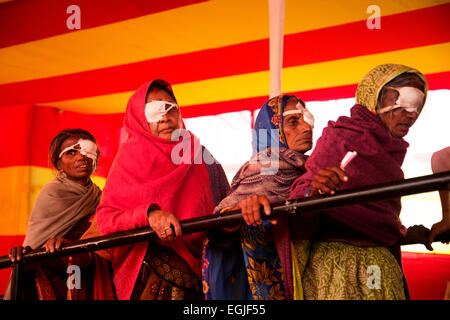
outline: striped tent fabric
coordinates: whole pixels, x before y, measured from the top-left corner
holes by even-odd
[[[51,139],[63,128],[85,128],[96,137],[102,155],[93,179],[100,187],[104,186],[108,172],[121,141],[123,116],[129,97],[143,83],[160,77],[171,83],[187,125],[223,164],[230,179],[251,154],[251,131],[255,113],[269,97],[271,87],[269,0],[173,0],[157,1],[135,0],[0,0],[0,130],[2,138],[0,165],[0,255],[6,255],[11,247],[21,245],[25,234],[29,215],[39,190],[55,176],[48,159],[48,149]],[[415,68],[424,73],[429,83],[429,105],[448,105],[450,97],[450,2],[442,0],[376,1],[376,6],[369,0],[317,1],[284,0],[284,20],[279,83],[282,93],[298,95],[309,105],[316,117],[315,140],[319,137],[326,122],[351,107],[358,81],[373,67],[383,63],[401,63]],[[427,254],[421,247],[404,248],[404,266],[413,299],[442,299],[450,276],[450,251],[446,245],[435,245],[436,251]],[[411,165],[405,172],[408,177],[432,173],[426,164],[433,150],[448,145],[449,129],[444,129],[440,122],[435,128],[414,132],[409,142],[413,145],[416,136],[428,134],[432,145],[418,142],[418,146],[428,149],[412,153],[411,164],[420,157],[423,165],[420,170]],[[436,192],[429,196],[407,197],[402,214],[420,202],[427,208],[431,203],[439,219],[439,200]],[[0,270],[0,295],[5,290],[10,270]],[[436,270],[431,277],[422,274],[423,268]],[[443,121],[436,110],[433,115],[437,121]],[[425,115],[423,121],[431,121],[431,115]],[[436,129],[441,138],[435,140]],[[423,217],[423,211],[415,215]]]

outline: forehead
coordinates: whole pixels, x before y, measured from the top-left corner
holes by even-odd
[[[298,101],[294,101],[296,100],[292,101],[291,101],[287,103],[284,109],[284,111],[298,110],[297,109],[296,104],[297,106]]]
[[[77,143],[79,139],[79,137],[70,137],[65,140],[64,141],[61,145],[60,151],[61,150],[62,150],[68,147]]]
[[[169,93],[163,90],[153,89],[147,96],[146,102],[152,101],[155,100],[167,101],[170,102],[175,103],[175,100],[171,97]]]

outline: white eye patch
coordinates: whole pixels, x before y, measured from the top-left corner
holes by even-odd
[[[296,106],[297,110],[284,111],[283,116],[284,117],[291,114],[303,114],[303,118],[308,125],[310,125],[313,130],[314,126],[314,117],[310,111],[306,108],[299,102],[298,102]]]
[[[159,101],[154,101],[150,102],[145,105],[145,114],[146,118],[149,123],[154,123],[160,121],[164,115],[174,108],[179,109],[179,107],[176,103],[172,103],[164,101],[161,101],[157,100]]]
[[[70,150],[74,150],[78,151],[83,155],[93,160],[93,164],[95,168],[97,157],[97,146],[93,141],[86,139],[82,139],[80,138],[77,143],[66,148],[59,154],[59,159],[66,152]],[[80,148],[75,148],[78,146]]]
[[[397,91],[399,95],[394,105],[385,107],[377,111],[379,114],[388,112],[395,109],[400,108],[404,108],[408,112],[413,112],[418,113],[419,108],[423,105],[424,97],[424,93],[420,90],[414,87],[402,87],[398,88],[386,87]]]

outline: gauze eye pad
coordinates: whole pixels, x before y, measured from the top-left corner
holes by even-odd
[[[154,101],[147,103],[145,106],[145,115],[148,122],[151,123],[157,122],[161,120],[163,116],[164,115],[174,108],[179,109],[179,107],[176,103],[172,103],[164,101]]]
[[[80,138],[77,143],[64,149],[59,155],[59,159],[66,152],[70,150],[74,150],[78,151],[83,155],[93,160],[94,166],[95,166],[97,158],[97,146],[93,141],[86,139],[82,139]],[[75,147],[79,146],[79,148]]]
[[[284,112],[283,115],[284,117],[291,114],[299,114],[297,113],[303,114],[303,118],[307,124],[311,126],[311,128],[314,128],[314,118],[311,112],[307,109],[300,103],[298,102],[296,106],[296,108],[299,110],[292,110]]]
[[[414,112],[418,113],[419,108],[423,105],[424,93],[420,90],[414,87],[402,87],[398,88],[386,87],[397,91],[399,95],[394,105],[385,107],[379,110],[378,109],[378,113],[385,113],[398,108],[404,108],[408,112]]]

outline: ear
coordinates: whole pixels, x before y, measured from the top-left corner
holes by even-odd
[[[61,168],[61,159],[58,159],[56,165],[56,169],[59,171],[63,170]]]

